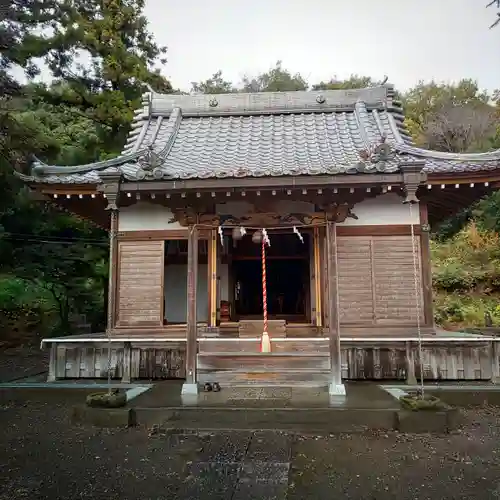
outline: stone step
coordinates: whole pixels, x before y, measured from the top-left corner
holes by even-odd
[[[149,425],[155,422],[168,429],[192,430],[217,429],[236,430],[251,429],[313,433],[364,432],[368,429],[391,430],[396,427],[396,411],[392,409],[315,408],[306,406],[302,408],[257,408],[249,405],[245,407],[212,408],[206,407],[201,408],[155,409],[141,409],[135,412],[137,423]]]

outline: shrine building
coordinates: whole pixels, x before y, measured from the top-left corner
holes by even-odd
[[[52,166],[36,161],[29,176],[19,174],[26,184],[44,198],[107,229],[110,234],[110,282],[107,332],[43,340],[51,350],[49,379],[107,376],[107,349],[111,349],[113,379],[185,377],[184,392],[196,392],[197,384],[216,381],[223,385],[268,384],[329,386],[331,394],[344,394],[344,379],[398,379],[412,381],[422,373],[426,379],[497,380],[500,367],[494,338],[441,331],[434,325],[429,234],[430,227],[496,189],[500,180],[500,151],[477,154],[453,154],[416,148],[405,127],[403,110],[390,84],[366,89],[211,95],[144,94],[122,154],[113,159],[81,166]],[[261,352],[265,305],[267,313],[266,327],[271,346],[270,352]],[[423,363],[417,359],[417,343],[423,343]]]

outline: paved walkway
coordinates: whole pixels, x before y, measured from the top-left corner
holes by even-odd
[[[83,499],[102,500],[224,500],[254,499],[297,500],[355,499],[412,500],[419,499],[442,500],[486,500],[500,497],[500,482],[497,475],[500,465],[500,411],[490,407],[465,411],[465,423],[460,432],[443,436],[409,435],[392,432],[347,434],[319,437],[274,432],[226,431],[178,433],[146,428],[105,430],[71,425],[69,418],[70,405],[83,402],[87,390],[2,389],[0,393],[0,463],[2,470],[0,500],[38,499],[43,500]]]

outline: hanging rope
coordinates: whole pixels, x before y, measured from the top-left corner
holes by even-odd
[[[108,343],[108,358],[107,377],[108,393],[111,394],[112,390],[111,383],[112,385],[111,362],[111,351],[112,341],[111,343],[112,333],[111,335],[113,316],[113,303],[112,288],[114,284],[113,256],[116,243],[117,223],[117,210],[111,210],[110,219],[109,242],[109,265],[108,288],[107,317],[106,332]]]
[[[263,331],[268,333],[268,323],[267,302],[267,289],[266,266],[266,251],[265,249],[266,245],[266,241],[263,235],[262,237],[261,248],[262,272],[262,289],[263,311]]]
[[[420,274],[420,267],[418,261],[417,246],[415,238],[412,203],[410,201],[409,206],[411,228],[412,250],[413,256],[414,278],[415,304],[416,306],[417,319],[416,317],[417,325],[418,349],[419,356],[421,396],[423,400],[424,397],[424,376],[423,353],[422,346],[421,323],[421,297],[418,277]]]
[[[296,224],[292,226],[274,226],[266,227],[266,231],[288,231],[292,230],[296,235],[298,231],[294,229],[312,228],[319,227],[325,227],[327,223],[325,222],[317,222],[319,223],[307,224]],[[194,225],[199,229],[215,229],[219,230],[229,229],[233,229],[242,227],[242,224],[221,224],[223,225],[203,224],[198,223]],[[263,228],[260,227],[244,225],[244,229],[250,231],[259,231]]]

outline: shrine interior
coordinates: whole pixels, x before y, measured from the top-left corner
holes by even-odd
[[[309,305],[310,301],[310,271],[309,267],[310,239],[308,234],[302,234],[303,244],[296,234],[277,232],[270,234],[271,246],[266,247],[266,271],[268,316],[273,319],[284,319],[290,322],[305,322],[310,321]],[[231,273],[234,289],[234,305],[235,319],[249,319],[262,317],[262,272],[261,245],[253,243],[250,236],[238,241],[233,241]]]

